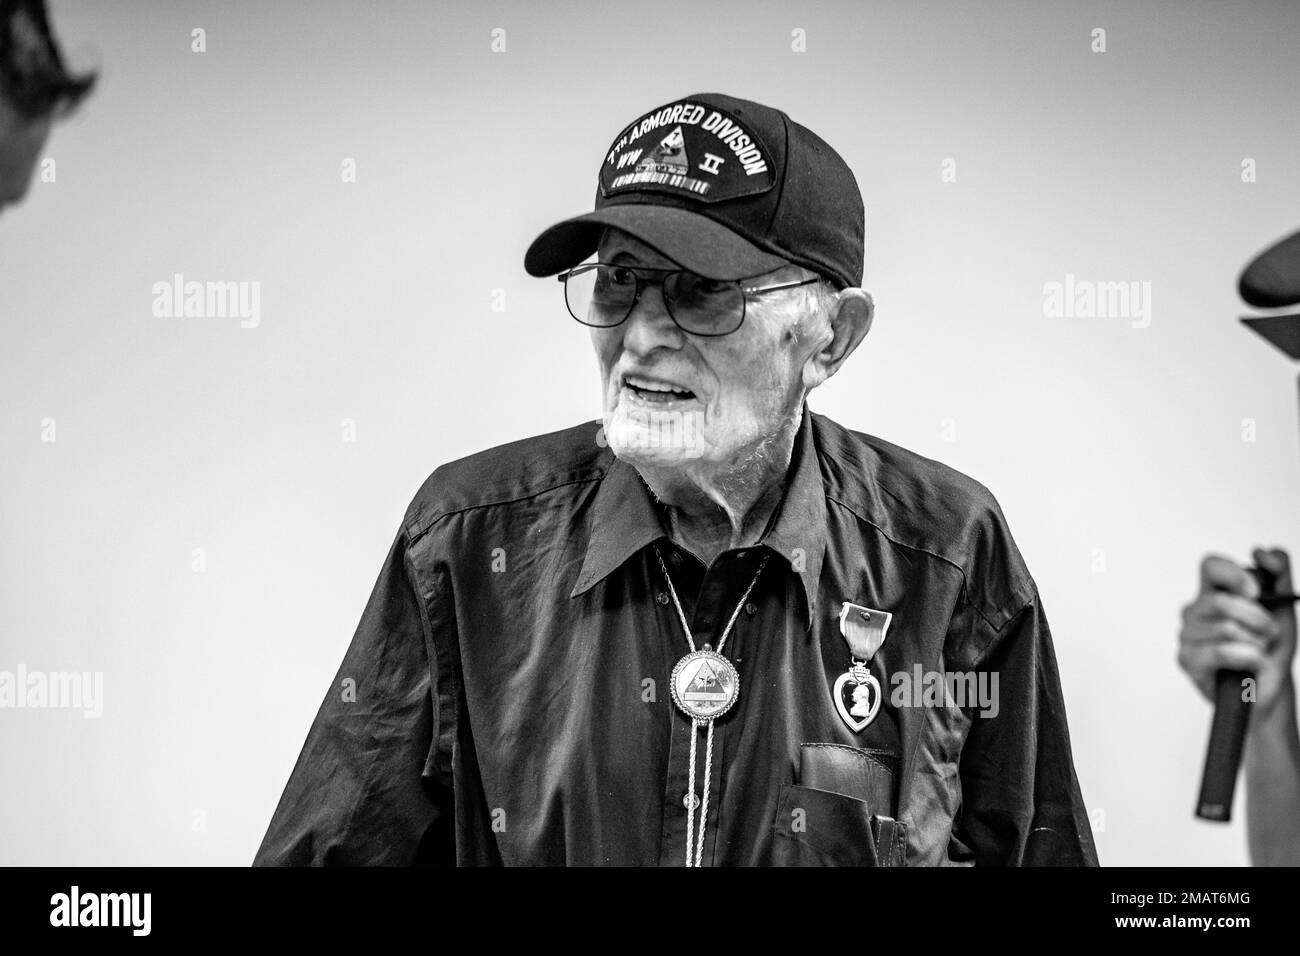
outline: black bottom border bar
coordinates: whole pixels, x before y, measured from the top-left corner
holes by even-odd
[[[1099,935],[1184,941],[1194,935],[1223,942],[1257,931],[1286,931],[1294,922],[1294,869],[1156,868],[963,871],[959,869],[870,871],[816,870],[744,870],[680,875],[651,870],[545,872],[535,869],[509,872],[387,869],[304,871],[221,868],[0,868],[0,921],[6,941],[74,936],[79,943],[167,941],[341,943],[351,940],[372,944],[396,932],[437,944],[446,933],[484,933],[484,940],[527,939],[531,945],[550,931],[575,941],[606,921],[648,941],[662,933],[672,936],[711,913],[727,927],[763,931],[821,925],[829,935],[854,931],[932,933],[937,946],[945,933],[976,933],[988,939],[1032,937],[1051,942]]]

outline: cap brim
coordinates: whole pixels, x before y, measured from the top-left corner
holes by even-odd
[[[686,209],[651,204],[620,204],[606,207],[559,223],[547,229],[532,242],[525,256],[525,268],[529,274],[540,277],[554,275],[581,263],[596,251],[603,228],[613,227],[633,236],[683,268],[708,278],[723,280],[740,279],[761,275],[788,264],[787,260],[761,249],[714,220]]]

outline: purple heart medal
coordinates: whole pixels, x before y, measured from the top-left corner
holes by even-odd
[[[879,682],[869,671],[868,664],[885,639],[893,614],[844,601],[839,617],[839,626],[851,652],[849,670],[836,680],[833,690],[833,698],[837,711],[848,727],[856,734],[870,724],[877,714],[881,705],[882,691]]]

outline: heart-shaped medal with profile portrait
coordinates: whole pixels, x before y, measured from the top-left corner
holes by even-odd
[[[856,668],[839,676],[833,688],[833,698],[838,713],[851,730],[858,733],[870,724],[879,711],[882,693],[880,685],[875,677],[862,668]]]

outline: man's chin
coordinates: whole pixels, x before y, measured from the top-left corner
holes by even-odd
[[[702,433],[703,415],[659,415],[629,414],[620,409],[606,418],[605,435],[610,448],[618,458],[640,467],[677,468],[700,462],[713,450]]]

